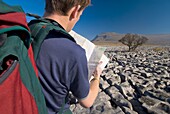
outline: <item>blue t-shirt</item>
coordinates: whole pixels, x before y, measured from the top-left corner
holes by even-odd
[[[69,92],[70,90],[77,99],[82,99],[88,96],[90,85],[88,79],[88,75],[87,60],[85,54],[85,50],[77,44],[74,42],[66,38],[60,37],[62,36],[56,36],[59,37],[55,39],[56,35],[51,35],[46,38],[42,44],[36,63],[38,68],[40,80],[45,98],[49,114],[55,114],[59,111],[63,104],[65,100],[67,101]],[[64,109],[68,109],[70,105],[69,106],[69,102],[65,103]]]

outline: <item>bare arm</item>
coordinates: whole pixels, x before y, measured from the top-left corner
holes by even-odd
[[[91,80],[90,85],[90,89],[88,95],[85,99],[81,100],[79,100],[79,102],[81,105],[82,106],[86,108],[88,108],[92,106],[98,94],[99,90],[100,74],[101,76],[102,70],[100,67],[100,66],[102,62],[100,62],[96,68],[95,72],[94,73],[94,78]]]

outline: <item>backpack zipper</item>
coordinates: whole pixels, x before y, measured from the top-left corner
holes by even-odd
[[[0,84],[6,79],[7,79],[15,68],[18,62],[17,60],[14,60],[11,66],[9,66],[9,68],[1,75],[0,80]]]

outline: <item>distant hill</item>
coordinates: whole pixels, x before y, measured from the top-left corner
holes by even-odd
[[[93,43],[98,44],[106,44],[104,45],[109,44],[113,44],[111,43],[115,44],[119,43],[118,40],[122,38],[125,34],[120,34],[112,32],[106,32],[108,33],[103,33],[96,36],[92,41]],[[146,37],[149,39],[147,43],[145,44],[154,45],[166,45],[170,46],[170,34],[146,34],[148,35],[144,34],[139,34]]]

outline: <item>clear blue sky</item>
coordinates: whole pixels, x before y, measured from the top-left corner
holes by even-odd
[[[127,33],[148,34],[170,34],[170,0],[92,0],[92,6],[89,6],[84,12],[79,21],[76,25],[73,30],[74,30],[78,33],[91,40],[92,39],[98,34],[106,32]],[[34,13],[39,15],[41,16],[43,15],[44,7],[44,1],[46,0],[2,0],[12,5],[21,5],[25,11],[26,12]],[[30,20],[30,18],[27,19]]]

